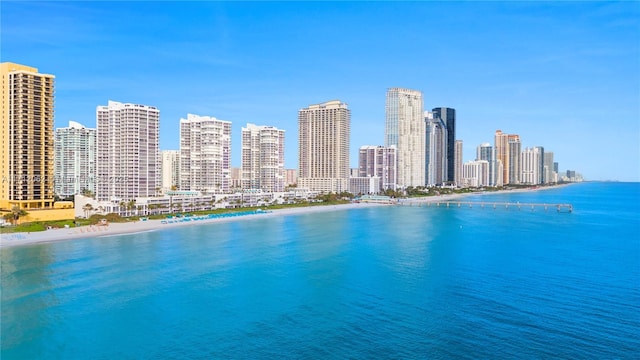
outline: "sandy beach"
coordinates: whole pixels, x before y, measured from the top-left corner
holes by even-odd
[[[53,229],[40,232],[0,234],[0,248],[75,239],[84,239],[107,236],[153,231],[182,226],[196,226],[202,224],[207,224],[234,221],[246,221],[260,218],[321,212],[353,209],[378,206],[389,206],[389,204],[369,203],[352,203],[341,205],[313,206],[271,210],[267,212],[231,217],[226,217],[186,221],[179,221],[171,222],[164,220],[153,220],[119,223],[112,223],[107,226],[84,226],[76,228]],[[460,194],[453,194],[405,199],[401,199],[400,202],[424,203],[449,201],[472,195],[487,195],[492,194],[526,192],[557,188],[557,186],[529,189],[518,189],[495,192],[479,192]]]
[[[261,213],[251,214],[233,217],[209,218],[199,220],[181,221],[152,220],[120,223],[111,223],[106,226],[95,225],[72,228],[53,229],[39,232],[0,234],[0,248],[35,244],[76,239],[84,239],[124,234],[153,231],[183,226],[195,226],[206,224],[235,221],[246,221],[261,218],[341,210],[380,206],[388,206],[387,204],[367,203],[354,203],[350,204],[302,207],[272,210]]]

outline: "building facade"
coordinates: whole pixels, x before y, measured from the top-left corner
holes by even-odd
[[[225,193],[230,190],[231,180],[231,122],[217,119],[213,117],[188,114],[186,119],[182,118],[180,122],[180,186],[181,190],[201,191],[207,193]]]
[[[509,184],[509,169],[510,165],[509,158],[509,135],[505,133],[498,129],[495,133],[495,142],[494,140],[495,151],[494,153],[496,161],[500,161],[502,165],[503,171],[501,175],[504,185]]]
[[[242,179],[242,189],[260,189],[266,192],[284,192],[285,182],[284,155],[285,135],[285,131],[271,126],[257,126],[253,124],[247,124],[247,126],[242,128],[242,150],[241,157]]]
[[[156,107],[138,104],[124,103],[109,101],[107,106],[98,106],[96,112],[97,134],[97,163],[96,196],[98,200],[121,201],[131,201],[138,197],[157,196],[161,185],[161,162],[159,148],[159,128],[160,112]]]
[[[379,178],[380,190],[388,190],[386,189],[396,190],[397,185],[396,182],[397,175],[396,158],[397,151],[395,146],[386,147],[382,146],[362,146],[359,150],[358,172],[357,177],[375,177]]]
[[[422,92],[403,88],[389,88],[386,95],[385,147],[395,146],[397,150],[397,185],[401,189],[411,186],[416,187],[425,185],[426,146],[424,113],[423,112],[423,97]]]
[[[15,206],[24,209],[44,209],[53,207],[54,199],[54,75],[39,73],[37,68],[8,62],[0,63],[0,71],[2,98],[0,128],[0,173],[3,178],[0,182],[0,209],[8,210]]]
[[[554,156],[553,152],[546,151],[544,152],[543,167],[543,183],[548,184],[557,182],[557,173],[554,169]]]
[[[462,183],[462,187],[480,187],[489,185],[489,162],[485,160],[477,160],[468,162],[463,165]]]
[[[162,188],[163,192],[170,190],[178,190],[180,185],[180,150],[165,150],[161,151],[162,173]]]
[[[311,105],[307,108],[300,109],[298,114],[299,136],[299,162],[298,187],[309,189],[313,191],[332,192],[338,192],[348,191],[349,167],[350,113],[347,104],[337,100]]]
[[[54,136],[54,187],[56,195],[62,197],[66,197],[88,191],[95,195],[96,173],[96,129],[88,128],[77,122],[70,121],[68,127],[62,128],[56,128]]]
[[[298,171],[297,169],[285,169],[285,186],[292,186],[297,185]]]

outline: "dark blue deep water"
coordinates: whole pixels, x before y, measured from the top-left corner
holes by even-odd
[[[484,208],[382,207],[278,217],[171,229],[153,232],[1,249],[1,359],[11,359],[304,358],[507,359],[540,358],[640,359],[640,183],[586,183],[537,192],[475,196],[468,200],[573,203],[574,213],[526,209]]]

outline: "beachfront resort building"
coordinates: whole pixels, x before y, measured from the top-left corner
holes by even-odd
[[[180,189],[212,193],[224,193],[230,191],[231,181],[231,122],[217,119],[213,117],[188,114],[186,119],[180,119]]]
[[[161,184],[163,191],[172,190],[178,190],[180,183],[180,150],[162,150],[161,153],[161,163],[162,179]]]
[[[397,150],[397,185],[401,189],[411,186],[425,186],[425,158],[426,152],[425,125],[423,109],[423,96],[421,91],[402,88],[388,88],[386,96],[386,104],[385,111],[386,115],[385,128],[385,147],[395,146]]]
[[[260,189],[266,192],[279,192],[284,191],[285,183],[284,155],[285,131],[271,126],[259,126],[252,124],[247,124],[247,126],[242,128],[241,169],[242,167],[242,189]]]
[[[74,121],[69,121],[69,127],[56,128],[54,136],[54,184],[55,194],[63,198],[83,192],[89,192],[95,195],[96,153],[96,128],[87,128],[83,125]]]
[[[139,197],[157,196],[161,185],[161,161],[159,149],[159,126],[160,112],[156,107],[138,104],[124,103],[109,101],[107,106],[98,106],[96,110],[97,136],[97,164],[96,195],[97,199],[117,202],[134,200]]]
[[[311,105],[307,108],[300,109],[298,114],[299,136],[299,168],[298,187],[304,188],[315,191],[339,193],[349,191],[349,175],[350,111],[346,103],[336,100],[319,104]]]
[[[386,189],[396,190],[396,181],[397,175],[396,160],[397,148],[393,145],[388,147],[382,146],[361,146],[359,150],[358,171],[357,177],[365,178],[368,177],[375,177],[379,178],[379,189],[375,192]],[[363,193],[366,194],[371,191]]]

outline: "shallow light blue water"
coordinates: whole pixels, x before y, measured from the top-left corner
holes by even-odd
[[[574,213],[524,209],[384,207],[271,218],[179,228],[153,232],[1,249],[1,359],[226,358],[509,358],[640,358],[640,183],[587,183],[538,192],[476,196],[468,200],[573,203]]]

